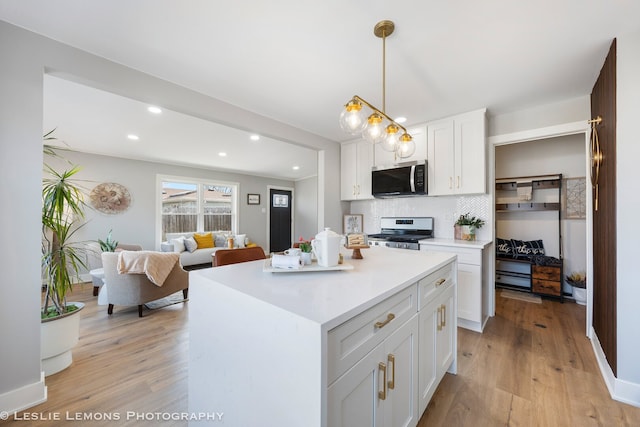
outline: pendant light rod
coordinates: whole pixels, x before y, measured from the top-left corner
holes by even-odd
[[[384,20],[377,23],[374,28],[374,35],[382,39],[383,43],[382,44],[383,49],[382,56],[382,112],[386,112],[386,37],[392,34],[395,28],[395,26],[393,22],[389,20]]]

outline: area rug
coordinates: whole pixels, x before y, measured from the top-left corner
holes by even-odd
[[[502,289],[500,292],[501,297],[518,300],[528,302],[540,304],[543,302],[540,296],[529,294],[522,292]]]
[[[167,306],[184,302],[189,300],[183,297],[182,290],[163,298],[149,302],[144,304],[146,308],[153,310],[162,308]]]

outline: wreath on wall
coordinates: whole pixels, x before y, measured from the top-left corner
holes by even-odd
[[[100,212],[107,214],[116,214],[121,213],[127,210],[131,203],[131,197],[127,188],[120,184],[111,182],[107,183],[102,183],[93,188],[90,194],[91,205]]]

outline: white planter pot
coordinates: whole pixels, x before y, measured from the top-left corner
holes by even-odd
[[[573,287],[573,296],[576,302],[577,303],[581,305],[586,305],[586,289],[583,288]]]
[[[42,369],[47,376],[57,373],[71,365],[72,361],[72,348],[77,344],[79,336],[79,325],[80,317],[79,313],[85,304],[78,302],[70,303],[78,306],[78,310],[57,318],[45,320],[41,322],[41,355]]]

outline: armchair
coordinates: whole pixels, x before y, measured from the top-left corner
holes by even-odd
[[[188,297],[189,275],[181,266],[178,261],[160,287],[150,281],[145,274],[119,274],[117,266],[118,262],[118,253],[104,252],[102,257],[105,285],[100,289],[100,293],[106,293],[106,298],[108,305],[108,314],[112,315],[114,305],[138,305],[138,316],[142,318],[142,307],[145,303],[165,297],[181,290],[185,299]]]

